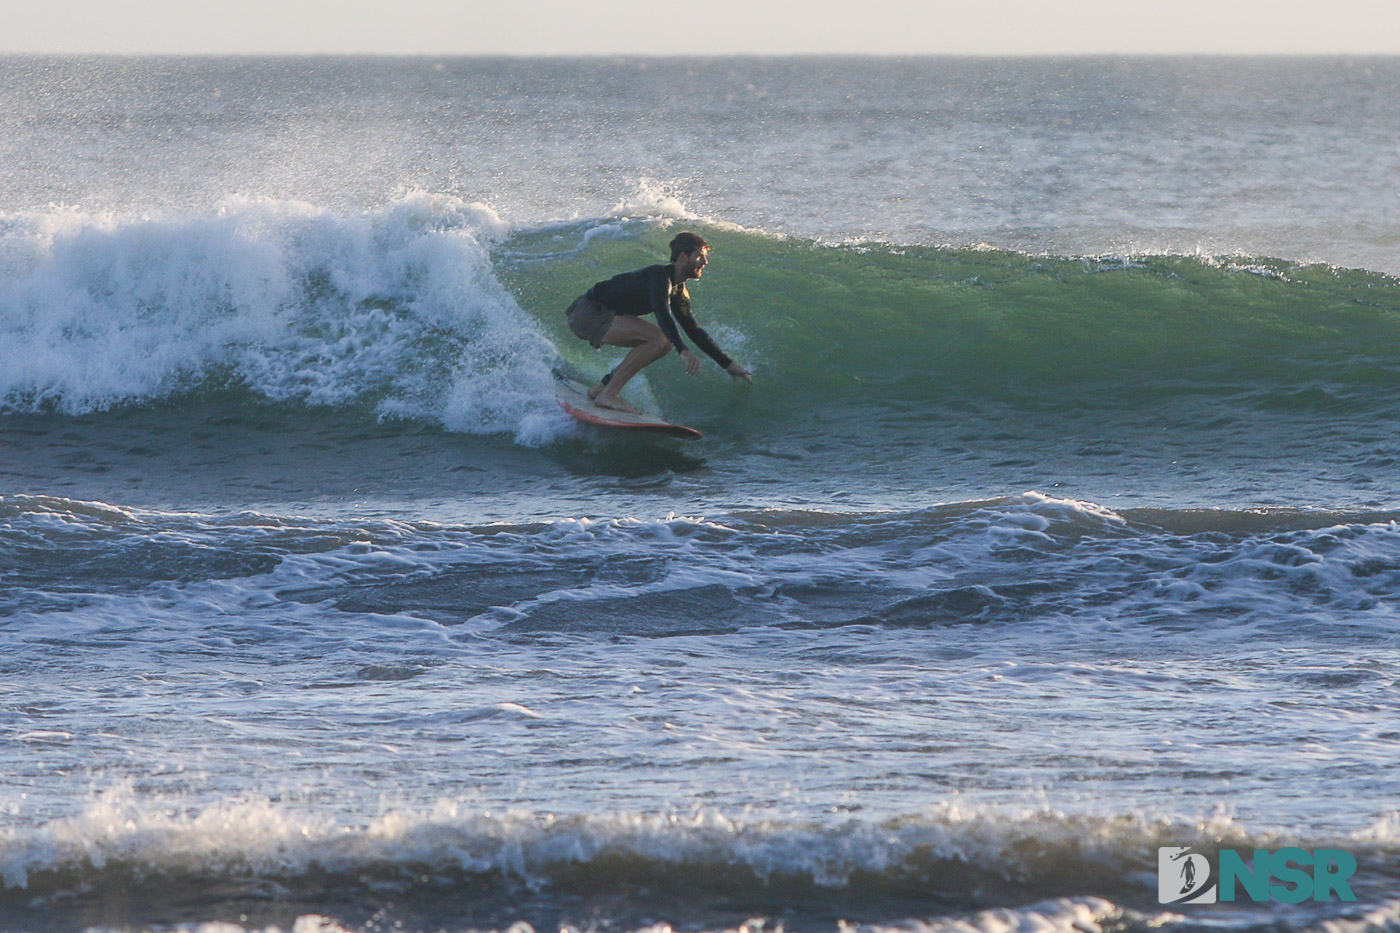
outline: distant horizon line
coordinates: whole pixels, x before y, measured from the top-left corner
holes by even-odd
[[[1400,52],[1286,51],[1202,51],[966,52],[724,52],[720,53],[570,52],[406,52],[347,51],[120,51],[0,50],[0,58],[38,57],[59,58],[364,58],[469,59],[705,60],[746,58],[945,59],[1007,59],[1176,58],[1400,58]]]

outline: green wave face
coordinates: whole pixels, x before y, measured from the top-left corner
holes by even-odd
[[[1018,408],[1059,400],[1111,408],[1182,396],[1214,395],[1268,407],[1383,406],[1400,369],[1400,282],[1376,274],[1268,260],[1221,260],[1174,256],[1131,259],[1039,257],[993,250],[848,246],[836,247],[700,226],[715,249],[705,279],[692,285],[697,316],[726,349],[758,373],[764,408],[810,407],[814,395],[828,404],[877,408],[951,396]],[[595,357],[563,328],[561,310],[575,296],[601,277],[665,259],[665,243],[676,229],[638,226],[553,256],[541,249],[562,234],[534,235],[512,245],[537,254],[508,263],[507,279],[525,307],[539,316],[568,360],[599,371],[612,357]],[[674,378],[652,379],[652,389],[670,400]]]
[[[643,406],[704,431],[707,462],[737,494],[750,481],[777,484],[803,501],[855,501],[873,507],[929,496],[942,499],[1034,489],[1108,502],[1250,506],[1308,503],[1384,508],[1400,477],[1390,440],[1400,423],[1400,282],[1377,274],[1279,261],[1165,256],[1124,259],[1048,257],[979,249],[832,246],[698,225],[713,247],[712,264],[692,290],[697,317],[725,350],[754,371],[754,385],[732,384],[709,365],[698,379],[687,379],[674,361],[660,360],[628,394]],[[616,223],[557,229],[504,243],[496,264],[501,278],[572,368],[595,377],[618,362],[621,349],[592,350],[564,327],[563,308],[602,277],[664,259],[666,244],[679,225]]]

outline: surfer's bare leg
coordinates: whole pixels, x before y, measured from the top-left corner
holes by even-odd
[[[602,340],[603,344],[630,348],[630,352],[615,369],[606,385],[600,384],[590,389],[588,394],[599,407],[639,414],[641,410],[621,399],[619,392],[637,373],[666,354],[671,348],[671,344],[657,325],[631,315],[617,314]]]

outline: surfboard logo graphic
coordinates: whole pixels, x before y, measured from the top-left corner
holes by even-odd
[[[1163,847],[1158,849],[1158,875],[1159,903],[1166,905],[1189,904],[1214,904],[1217,900],[1218,875],[1206,855],[1193,851],[1192,847]]]

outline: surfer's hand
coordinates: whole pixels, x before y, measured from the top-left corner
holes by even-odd
[[[726,372],[733,378],[737,380],[742,380],[751,384],[752,382],[752,375],[751,371],[745,369],[735,362],[731,362],[726,368]]]
[[[700,359],[688,350],[683,350],[679,352],[682,358],[686,374],[690,376],[695,376],[701,371],[701,363]]]

